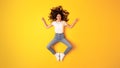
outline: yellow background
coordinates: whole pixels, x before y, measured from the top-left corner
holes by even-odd
[[[120,1],[118,0],[0,0],[0,68],[120,68]],[[48,21],[48,16],[51,8],[60,5],[62,5],[64,9],[68,10],[70,12],[69,19],[70,19],[68,22],[70,25],[75,18],[79,18],[79,22],[75,25],[75,27],[71,29],[67,28],[65,34],[68,40],[72,43],[73,47],[73,49],[66,56],[63,62],[57,62],[55,56],[50,53],[46,48],[47,44],[53,39],[54,35],[54,28],[46,29],[43,24],[40,17],[44,17],[49,25],[50,23],[49,19]],[[55,50],[59,52],[63,52],[64,51],[66,47],[63,43],[59,43],[55,45]]]

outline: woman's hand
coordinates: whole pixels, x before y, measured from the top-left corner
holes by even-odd
[[[74,21],[74,23],[77,23],[79,20],[77,17]]]
[[[42,17],[42,21],[45,21],[44,17]]]

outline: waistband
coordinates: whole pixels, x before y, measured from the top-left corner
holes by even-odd
[[[60,35],[65,33],[54,33]]]

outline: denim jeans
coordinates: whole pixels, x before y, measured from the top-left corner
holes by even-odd
[[[68,43],[68,39],[67,41],[64,35],[64,33],[59,34],[57,33],[56,33],[53,40],[47,45],[48,51],[49,49],[51,53],[54,54],[56,53],[54,49],[51,47],[58,42],[60,42],[64,43],[67,47],[67,48],[64,52],[65,55],[72,49],[72,45],[71,45],[69,41]]]

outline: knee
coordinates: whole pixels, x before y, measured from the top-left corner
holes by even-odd
[[[68,46],[69,49],[72,49],[72,46]]]
[[[52,47],[48,46],[45,48],[49,49]]]

